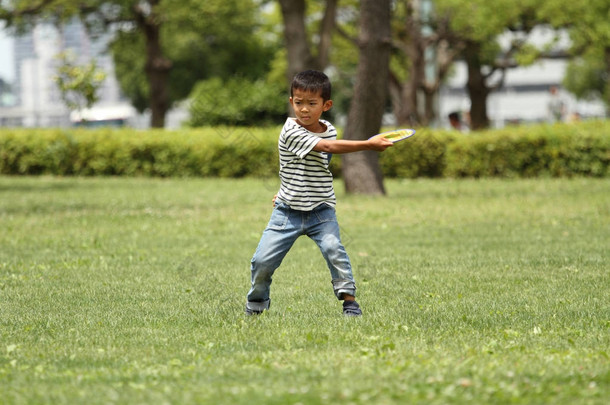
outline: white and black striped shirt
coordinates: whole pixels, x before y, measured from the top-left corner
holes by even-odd
[[[281,132],[278,143],[280,168],[279,173],[281,183],[277,198],[296,210],[309,211],[324,203],[335,207],[336,201],[333,185],[333,177],[329,169],[329,154],[312,150],[321,139],[332,140],[336,139],[337,133],[335,128],[328,122],[324,120],[319,121],[328,129],[323,133],[315,133],[309,131],[297,123],[295,118],[288,118]]]

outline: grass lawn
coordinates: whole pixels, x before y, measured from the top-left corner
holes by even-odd
[[[395,404],[500,403],[537,404],[605,404],[610,396],[610,179],[460,180],[387,180],[388,198],[345,196],[341,181],[336,181],[343,240],[352,260],[364,317],[343,318],[322,258],[313,242],[301,237],[274,278],[271,310],[259,317],[247,318],[242,313],[249,284],[249,262],[268,217],[277,183],[271,180],[0,177],[0,401],[4,404]]]

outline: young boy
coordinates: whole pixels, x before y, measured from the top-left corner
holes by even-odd
[[[329,122],[320,119],[323,112],[330,110],[332,106],[330,81],[324,73],[310,70],[297,74],[292,81],[289,101],[297,118],[288,118],[280,134],[278,145],[280,165],[280,189],[274,200],[274,210],[251,261],[251,288],[247,295],[246,315],[259,314],[270,307],[270,287],[274,272],[299,236],[306,235],[316,242],[330,270],[334,292],[337,298],[343,301],[343,314],[351,316],[359,316],[363,313],[355,299],[356,288],[349,258],[340,239],[339,228],[334,209],[336,202],[333,186],[333,177],[329,170],[330,155],[369,150],[382,151],[394,144],[382,137],[374,137],[365,141],[336,140],[336,130]]]

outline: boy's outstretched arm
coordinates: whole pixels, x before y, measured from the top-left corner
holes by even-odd
[[[380,136],[376,136],[366,140],[321,140],[314,146],[313,150],[321,152],[325,152],[333,154],[342,154],[368,150],[379,151],[383,151],[389,147],[393,146],[393,143],[384,137]]]

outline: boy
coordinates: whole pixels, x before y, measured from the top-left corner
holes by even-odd
[[[332,106],[330,81],[323,72],[309,70],[297,74],[292,81],[289,101],[297,118],[288,118],[280,134],[278,145],[280,165],[280,190],[274,198],[274,210],[251,261],[251,288],[247,296],[246,315],[255,315],[269,309],[272,276],[293,244],[299,236],[306,235],[316,242],[330,270],[334,292],[337,298],[343,301],[343,314],[350,316],[359,316],[363,313],[355,299],[356,288],[349,259],[339,237],[339,228],[334,209],[336,202],[333,186],[333,178],[328,166],[330,155],[369,150],[382,151],[394,144],[383,137],[374,137],[365,141],[336,140],[336,130],[329,122],[319,119],[323,112],[330,110]]]

